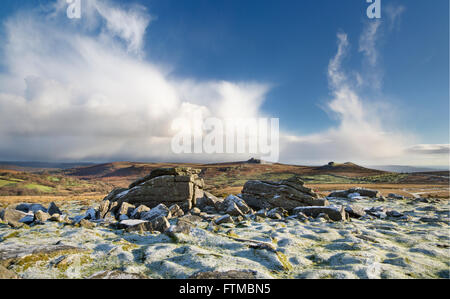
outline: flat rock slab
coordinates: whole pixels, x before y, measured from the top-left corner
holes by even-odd
[[[256,279],[256,273],[252,271],[242,271],[230,270],[232,271],[222,272],[214,271],[197,273],[191,276],[190,279]]]
[[[0,264],[4,265],[4,266],[10,263],[29,255],[49,255],[56,254],[60,252],[84,252],[84,249],[62,244],[60,245],[29,245],[15,244],[13,245],[0,245]]]

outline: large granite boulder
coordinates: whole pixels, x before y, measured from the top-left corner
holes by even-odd
[[[104,199],[113,202],[117,202],[116,207],[120,207],[122,202],[126,202],[135,206],[145,205],[150,208],[156,207],[160,204],[171,206],[177,203],[185,212],[195,207],[197,200],[204,197],[203,189],[204,185],[203,179],[198,176],[201,170],[184,167],[178,167],[176,168],[163,168],[153,170],[149,175],[134,182],[130,185],[128,189],[115,189]]]
[[[319,199],[317,194],[312,191],[312,189],[305,187],[303,182],[297,177],[292,177],[292,178],[278,182],[262,181],[248,181],[244,186],[241,196],[247,204],[255,210],[266,209],[272,209],[278,207],[284,208],[289,211],[300,206],[327,206],[329,202],[325,199]]]

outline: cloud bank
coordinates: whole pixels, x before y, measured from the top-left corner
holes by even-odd
[[[1,53],[4,70],[0,76],[0,160],[91,161],[132,160],[161,161],[228,161],[248,159],[249,155],[178,155],[171,153],[170,142],[175,133],[171,123],[174,119],[182,117],[189,119],[211,117],[222,118],[247,118],[268,117],[260,110],[271,85],[265,82],[200,81],[193,78],[180,78],[172,75],[170,68],[145,59],[144,37],[151,29],[151,23],[155,18],[144,7],[137,5],[120,6],[110,1],[88,1],[80,21],[68,20],[65,15],[66,2],[62,0],[42,10],[20,12],[12,16],[4,23]],[[327,111],[336,121],[337,125],[317,134],[302,136],[281,132],[280,161],[288,163],[320,163],[331,160],[381,164],[403,161],[407,164],[418,164],[408,160],[407,155],[427,155],[429,151],[415,150],[406,134],[386,129],[377,104],[369,102],[360,96],[358,88],[366,80],[360,73],[355,84],[343,67],[343,60],[349,51],[349,37],[344,33],[338,33],[337,55],[329,62],[328,76],[331,98],[326,107]],[[360,39],[359,49],[367,58],[371,66],[376,67],[378,59],[376,44],[381,24],[374,23],[365,29]],[[439,164],[449,154],[439,151]],[[394,10],[395,19],[402,13]]]

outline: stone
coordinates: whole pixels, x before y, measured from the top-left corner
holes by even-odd
[[[336,221],[346,221],[347,219],[347,215],[345,211],[344,207],[338,207],[332,206],[322,207],[318,206],[316,207],[312,206],[314,207],[298,207],[294,209],[294,214],[302,213],[310,217],[316,218],[322,213],[326,214],[331,220]]]
[[[19,204],[15,207],[16,210],[21,211],[25,213],[28,213],[30,209],[31,204],[23,203]]]
[[[147,221],[135,219],[130,219],[128,220],[123,220],[118,224],[118,228],[121,229],[126,229],[138,226],[139,225],[146,223]]]
[[[7,279],[17,279],[18,277],[14,272],[8,269],[0,264],[0,280]]]
[[[224,213],[228,214],[232,216],[242,216],[243,214],[242,212],[234,201],[230,199],[231,200],[223,200],[225,201],[221,204],[220,211]]]
[[[0,219],[5,222],[20,222],[21,219],[28,215],[27,213],[15,209],[7,208],[1,211],[0,212]]]
[[[58,214],[54,214],[47,220],[54,222],[64,222],[64,217],[62,215]]]
[[[222,272],[214,271],[200,272],[195,274],[188,278],[193,279],[256,279],[256,272],[249,270],[239,270],[241,271],[234,270],[230,270],[232,271]]]
[[[192,215],[196,215],[199,216],[201,212],[202,211],[198,208],[194,208],[193,209],[192,208],[190,212]]]
[[[165,231],[166,234],[171,237],[177,239],[177,234],[182,234],[189,235],[193,224],[187,221],[179,220],[176,225],[171,225],[168,230]]]
[[[125,280],[132,279],[148,279],[147,277],[141,274],[129,273],[124,272],[119,270],[109,270],[107,271],[103,271],[96,273],[89,277],[87,278],[90,279],[94,280],[107,279],[116,279],[120,280],[121,279]]]
[[[229,195],[224,201],[224,203],[228,201],[230,202],[234,202],[239,209],[243,214],[247,214],[253,211],[252,210],[249,206],[248,206],[244,200],[234,195]]]
[[[258,217],[266,218],[267,216],[267,211],[266,209],[262,209],[260,210],[255,213],[255,216],[260,216]]]
[[[336,191],[329,194],[328,197],[341,198],[349,198],[349,195],[357,193],[361,196],[363,197],[376,198],[380,196],[379,192],[380,191],[361,188],[353,188],[343,191]],[[355,197],[354,195],[353,198]]]
[[[34,221],[37,222],[46,222],[51,216],[47,213],[44,212],[40,210],[38,210],[34,215]]]
[[[405,215],[397,211],[393,210],[388,210],[390,211],[386,211],[386,215],[389,217],[400,218],[398,217],[402,217]]]
[[[130,219],[127,215],[121,214],[123,215],[120,215],[118,220],[121,221],[125,220],[129,220]]]
[[[48,209],[46,210],[49,212],[47,212],[51,217],[53,214],[57,214],[61,215],[62,213],[58,206],[53,202],[52,201],[49,205]]]
[[[404,198],[404,196],[397,194],[393,193],[389,193],[391,194],[388,194],[388,198],[396,199],[399,200],[403,200]]]
[[[170,213],[172,218],[176,218],[181,217],[184,215],[184,211],[176,204],[175,204],[169,207],[169,209]]]
[[[130,220],[121,221],[119,226],[127,225],[126,230],[127,232],[146,231],[158,231],[162,233],[166,231],[166,230],[170,228],[170,224],[165,216],[159,216],[150,221],[138,220],[133,220],[136,222],[124,222],[127,221],[132,221]]]
[[[289,211],[290,211],[299,206],[327,206],[329,202],[325,199],[319,199],[317,194],[312,191],[312,189],[305,187],[303,182],[298,177],[294,177],[287,180],[283,180],[278,182],[260,181],[247,181],[242,191],[242,198],[247,204],[247,205],[256,210],[263,209],[272,209],[276,207],[281,207]]]
[[[147,212],[142,213],[141,215],[141,219],[143,220],[150,221],[157,218],[161,216],[163,216],[170,219],[171,217],[170,210],[163,204],[159,204],[159,205]]]
[[[109,212],[110,202],[109,200],[103,200],[100,204],[97,213],[97,218],[100,219],[104,219],[107,213]]]
[[[229,215],[228,214],[223,216],[222,216],[214,221],[217,225],[225,223],[234,223],[233,218]]]
[[[276,207],[278,208],[271,209],[271,210],[267,212],[267,217],[271,218],[272,219],[281,219],[284,217],[288,216],[288,212],[284,209],[280,207]]]
[[[223,199],[220,199],[217,197],[208,192],[204,191],[204,196],[201,198],[197,199],[196,206],[202,210],[204,210],[208,208],[208,207],[217,210],[219,209],[220,205],[223,201]]]
[[[40,210],[40,211],[47,212],[47,209],[40,204],[31,204],[31,206],[29,208],[29,212],[33,212],[34,213]]]
[[[96,225],[93,223],[85,219],[82,219],[79,223],[79,224],[82,228],[91,229],[95,228]]]
[[[139,207],[135,208],[133,212],[131,213],[130,218],[135,219],[140,219],[143,213],[147,212],[151,210],[150,208],[144,205],[140,205]]]
[[[198,176],[201,170],[189,168],[177,167],[179,168],[167,168],[155,169],[147,176],[138,180],[130,185],[130,188],[122,192],[116,192],[107,196],[110,201],[116,201],[120,203],[125,202],[135,205],[145,205],[151,208],[156,206],[162,203],[170,206],[177,203],[185,212],[196,206],[197,199],[204,197],[203,189],[204,185],[203,179]]]
[[[296,218],[301,221],[304,222],[310,221],[309,220],[308,218],[304,213],[300,212],[296,214],[298,215],[297,216]]]
[[[117,210],[116,215],[118,217],[120,217],[120,215],[124,215],[131,216],[136,207],[134,205],[130,204],[127,202],[122,202],[122,203],[119,209]]]
[[[345,210],[351,218],[360,218],[367,214],[366,213],[363,207],[356,205],[349,205],[345,207]]]
[[[96,215],[97,213],[95,209],[91,208],[90,208],[86,211],[84,219],[93,220],[97,219],[96,218]]]

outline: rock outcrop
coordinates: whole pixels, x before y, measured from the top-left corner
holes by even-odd
[[[319,199],[317,194],[312,191],[312,189],[305,187],[303,182],[297,176],[289,179],[277,182],[261,181],[248,181],[244,186],[242,193],[242,197],[247,204],[255,210],[266,209],[272,209],[278,207],[284,208],[288,211],[300,206],[327,206],[329,202],[325,199]]]
[[[167,168],[155,169],[149,175],[134,182],[130,185],[128,189],[115,189],[104,199],[111,202],[109,210],[116,209],[124,202],[137,206],[143,205],[152,208],[162,203],[168,206],[176,204],[181,207],[185,212],[196,206],[196,201],[204,196],[203,190],[204,186],[203,179],[199,178],[200,170],[196,169],[178,167],[180,168]],[[101,214],[106,214],[104,208]]]

